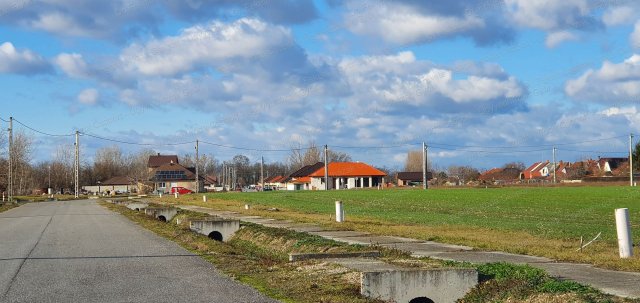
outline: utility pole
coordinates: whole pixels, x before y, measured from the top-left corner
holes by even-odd
[[[80,168],[79,149],[79,131],[75,131],[75,163],[74,167],[75,173],[75,198],[79,198],[79,172]]]
[[[195,192],[198,193],[199,193],[199,149],[199,142],[200,141],[196,140],[195,151],[196,151],[195,170]]]
[[[324,159],[325,177],[325,190],[329,190],[329,184],[328,175],[329,177],[328,170],[328,147],[326,144],[324,147]]]
[[[265,190],[264,189],[264,158],[262,155],[261,159],[260,172],[260,177],[261,191]]]
[[[633,166],[633,134],[630,134],[629,139],[629,156],[630,176],[630,186],[634,186]]]
[[[14,162],[13,155],[13,117],[9,117],[9,126],[8,130],[9,136],[9,152],[8,150],[9,156],[9,161],[8,165],[9,169],[8,180],[8,201],[12,203],[13,193],[13,160]]]
[[[553,183],[555,184],[557,182],[556,175],[556,169],[557,171],[556,164],[556,152],[557,148],[555,147],[553,147]]]
[[[428,189],[428,186],[427,181],[428,183],[427,176],[428,163],[427,154],[427,147],[425,142],[423,142],[422,145],[423,159],[423,163],[422,167],[423,171],[423,188],[424,190]]]

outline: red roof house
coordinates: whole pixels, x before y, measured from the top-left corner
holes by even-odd
[[[379,186],[383,184],[386,173],[365,163],[359,162],[333,162],[328,164],[328,189],[335,189],[368,188]],[[325,170],[323,166],[308,176],[311,177],[311,185],[312,189],[325,189]]]

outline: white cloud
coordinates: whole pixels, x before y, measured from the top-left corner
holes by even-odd
[[[574,33],[567,31],[559,31],[557,32],[549,33],[546,38],[545,43],[548,48],[554,48],[564,42],[569,41],[574,41],[578,39],[578,38]]]
[[[554,30],[571,28],[578,29],[593,25],[588,23],[593,21],[589,16],[591,10],[587,0],[566,0],[562,1],[548,0],[505,0],[507,10],[515,22],[522,26],[540,29],[550,31]]]
[[[639,21],[635,23],[633,32],[630,35],[630,42],[632,47],[635,48],[640,48],[640,21]]]
[[[69,54],[64,53],[57,56],[54,61],[58,67],[64,71],[68,75],[72,77],[81,78],[88,76],[88,67],[81,54],[75,54],[77,53]]]
[[[357,13],[347,15],[346,19],[346,23],[348,27],[352,32],[363,35],[371,35],[375,36],[380,35],[385,41],[398,44],[408,44],[419,43],[429,41],[443,37],[464,33],[474,29],[482,28],[486,25],[481,18],[470,14],[462,16],[426,15],[421,13],[409,6],[396,3],[383,3],[378,5],[368,5]]]
[[[86,105],[94,105],[98,103],[100,95],[98,91],[96,89],[90,88],[84,90],[80,92],[77,98],[80,103]]]
[[[51,67],[47,61],[39,55],[32,51],[27,49],[23,50],[16,49],[14,45],[10,42],[6,42],[0,45],[0,73],[11,73],[29,75],[33,74],[50,72]]]
[[[120,58],[124,66],[129,66],[141,74],[170,76],[193,71],[203,67],[215,67],[225,72],[232,71],[240,67],[243,60],[249,60],[253,58],[269,57],[292,48],[295,44],[289,30],[281,26],[270,25],[259,20],[243,18],[232,23],[212,22],[208,24],[195,26],[183,30],[180,35],[151,41],[143,45],[135,44],[125,49]]]
[[[591,101],[606,104],[617,103],[636,102],[640,96],[640,55],[634,54],[623,62],[617,64],[605,60],[599,70],[590,69],[584,72],[580,77],[567,81],[565,85],[565,93],[574,99]]]
[[[621,25],[632,24],[636,20],[638,16],[636,7],[625,5],[621,6],[612,7],[606,10],[603,14],[602,19],[604,23],[608,26],[616,26]]]

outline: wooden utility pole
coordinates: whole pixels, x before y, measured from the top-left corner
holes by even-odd
[[[633,134],[630,134],[629,139],[629,156],[630,176],[630,186],[634,186],[633,166]]]
[[[557,182],[556,173],[557,169],[556,164],[556,147],[553,147],[553,183],[555,184]]]
[[[325,177],[325,190],[329,190],[329,184],[328,175],[329,177],[328,170],[328,147],[326,144],[324,147],[324,159]]]
[[[262,155],[261,159],[260,172],[260,179],[261,191],[265,190],[264,189],[264,158]]]
[[[14,162],[13,156],[14,158],[13,149],[13,117],[9,117],[9,126],[8,130],[9,136],[9,147],[8,154],[9,152],[8,158],[9,156],[8,170],[9,168],[8,175],[8,201],[12,203],[13,193],[13,160]]]
[[[79,131],[75,131],[75,163],[74,167],[75,175],[75,191],[74,189],[75,194],[75,198],[78,198],[80,193],[79,186],[79,172],[80,168],[79,149]]]
[[[200,188],[199,185],[199,142],[200,141],[196,140],[195,151],[196,155],[195,158],[195,192],[198,193]]]

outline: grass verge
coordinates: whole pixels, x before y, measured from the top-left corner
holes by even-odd
[[[273,298],[286,302],[381,302],[359,296],[359,274],[339,266],[327,262],[313,261],[290,263],[287,259],[289,253],[312,252],[347,252],[371,250],[369,246],[349,245],[313,235],[248,223],[227,243],[216,242],[204,236],[189,231],[185,218],[206,218],[206,214],[181,210],[177,218],[184,222],[179,225],[157,221],[141,213],[130,210],[123,206],[109,203],[101,203],[106,207],[124,215],[133,221],[203,257],[229,276],[253,287]],[[383,261],[402,266],[425,268],[446,267],[466,267],[477,268],[483,281],[460,302],[640,302],[604,295],[596,290],[570,281],[560,281],[550,277],[542,270],[527,266],[498,263],[477,266],[467,263],[440,261],[425,258],[415,259],[399,251],[380,248],[383,253]]]
[[[0,204],[0,213],[11,209],[19,206],[18,204],[12,203],[2,203],[4,204]]]
[[[186,195],[179,198],[166,197],[159,200],[168,203],[182,203],[269,217],[321,224],[326,227],[370,232],[375,234],[399,236],[471,246],[481,250],[495,250],[528,255],[542,256],[561,261],[593,264],[602,268],[631,271],[640,271],[640,251],[636,251],[636,257],[629,259],[619,259],[614,217],[614,208],[629,207],[632,218],[640,217],[640,190],[628,187],[558,187],[553,188],[525,188],[463,189],[459,190],[441,189],[425,191],[409,190],[375,190],[279,192],[207,194],[209,202],[203,204],[201,195]],[[331,222],[335,200],[343,200],[348,221],[339,225]],[[582,235],[587,242],[599,232],[603,235],[582,252],[576,252]],[[242,209],[245,203],[252,204],[252,209],[248,211]],[[632,220],[632,229],[640,228],[637,220]],[[278,208],[280,212],[268,212],[269,208]]]

